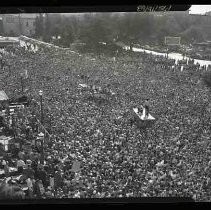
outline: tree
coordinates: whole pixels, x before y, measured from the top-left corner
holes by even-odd
[[[201,42],[205,40],[203,31],[200,27],[194,26],[189,27],[187,30],[186,30],[181,33],[181,36],[186,40],[189,42]]]
[[[211,72],[209,71],[204,73],[202,78],[205,85],[209,88],[211,88]]]
[[[43,14],[38,14],[40,15],[36,17],[35,22],[35,37],[42,37],[43,36],[44,28],[44,21]]]
[[[51,38],[51,22],[49,16],[49,14],[47,13],[45,14],[44,23],[43,38],[44,41],[49,42]]]
[[[49,41],[50,37],[59,35],[63,38],[59,42],[65,46],[69,46],[70,43],[76,41],[86,43],[86,47],[93,50],[94,52],[99,53],[101,47],[99,47],[99,42],[112,43],[116,41],[121,41],[126,44],[129,45],[131,50],[135,43],[139,43],[150,44],[154,43],[164,45],[164,36],[181,36],[181,40],[188,43],[188,42],[208,40],[211,35],[211,29],[209,26],[211,20],[200,17],[194,17],[194,18],[182,13],[168,13],[157,15],[157,13],[87,13],[83,15],[71,15],[47,14],[45,18],[45,24],[43,19],[43,15],[41,13],[36,19],[36,36],[38,37],[42,36],[45,40]],[[44,23],[45,28],[42,27]]]
[[[71,17],[69,25],[70,29],[71,27],[72,34],[74,38],[74,40],[78,40],[80,32],[80,23],[79,19],[75,16],[72,16],[74,17]]]
[[[130,50],[132,50],[132,48],[135,42],[136,43],[150,41],[150,37],[154,35],[153,34],[155,23],[153,15],[149,14],[129,13],[128,13],[120,15],[117,19],[116,17],[116,30],[115,28],[117,35],[119,41],[122,41],[130,46]]]
[[[104,16],[103,15],[99,15],[95,14],[96,15],[91,14],[93,15],[89,15],[85,16],[87,17],[85,24],[82,25],[79,38],[83,41],[82,42],[86,43],[86,45],[92,49],[99,50],[99,42],[107,42],[108,40],[108,36],[107,36],[109,33],[108,29],[105,27],[106,23],[106,19],[102,17]]]
[[[124,14],[124,15],[118,19],[118,29],[117,27],[118,35],[118,40],[124,42],[130,46],[130,49],[131,51],[134,43],[138,38],[140,34],[140,21],[138,20],[138,16],[137,16],[133,13]]]
[[[73,33],[71,29],[71,27],[63,27],[61,31],[62,36],[60,42],[63,46],[68,47],[70,46],[70,43],[72,43],[74,39],[74,37]]]

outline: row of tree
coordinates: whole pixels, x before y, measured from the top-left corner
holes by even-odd
[[[91,48],[98,48],[99,42],[103,42],[110,43],[114,41],[121,41],[132,46],[135,43],[155,45],[164,45],[164,36],[181,36],[181,40],[183,44],[188,44],[202,41],[209,40],[211,36],[211,28],[209,26],[211,22],[211,18],[205,18],[201,16],[193,16],[180,12],[165,14],[159,13],[91,13],[67,15],[57,14],[40,14],[36,20],[36,31],[35,36],[41,38],[46,41],[52,41],[52,36],[56,37],[61,36],[61,39],[54,39],[54,42],[62,46],[68,47],[73,43],[77,43],[81,42],[84,43]]]

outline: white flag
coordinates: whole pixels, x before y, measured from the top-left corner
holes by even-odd
[[[25,76],[24,74],[26,80],[28,77],[28,70],[25,70]]]

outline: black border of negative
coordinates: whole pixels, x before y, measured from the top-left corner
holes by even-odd
[[[189,9],[191,5],[189,4],[175,4],[175,0],[171,2],[171,0],[167,1],[160,0],[156,2],[157,1],[135,0],[121,0],[123,1],[114,0],[111,2],[92,0],[87,1],[83,0],[74,0],[76,1],[68,0],[11,0],[0,0],[0,13],[8,14],[17,13],[68,13],[91,12],[139,12],[168,11],[184,11]]]

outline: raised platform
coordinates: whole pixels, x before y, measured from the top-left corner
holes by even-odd
[[[138,108],[133,108],[133,110],[138,117],[142,120],[144,121],[148,120],[152,121],[150,120],[155,120],[155,118],[151,115],[149,114],[147,117],[145,114],[145,108],[142,113],[140,113],[138,112]]]

